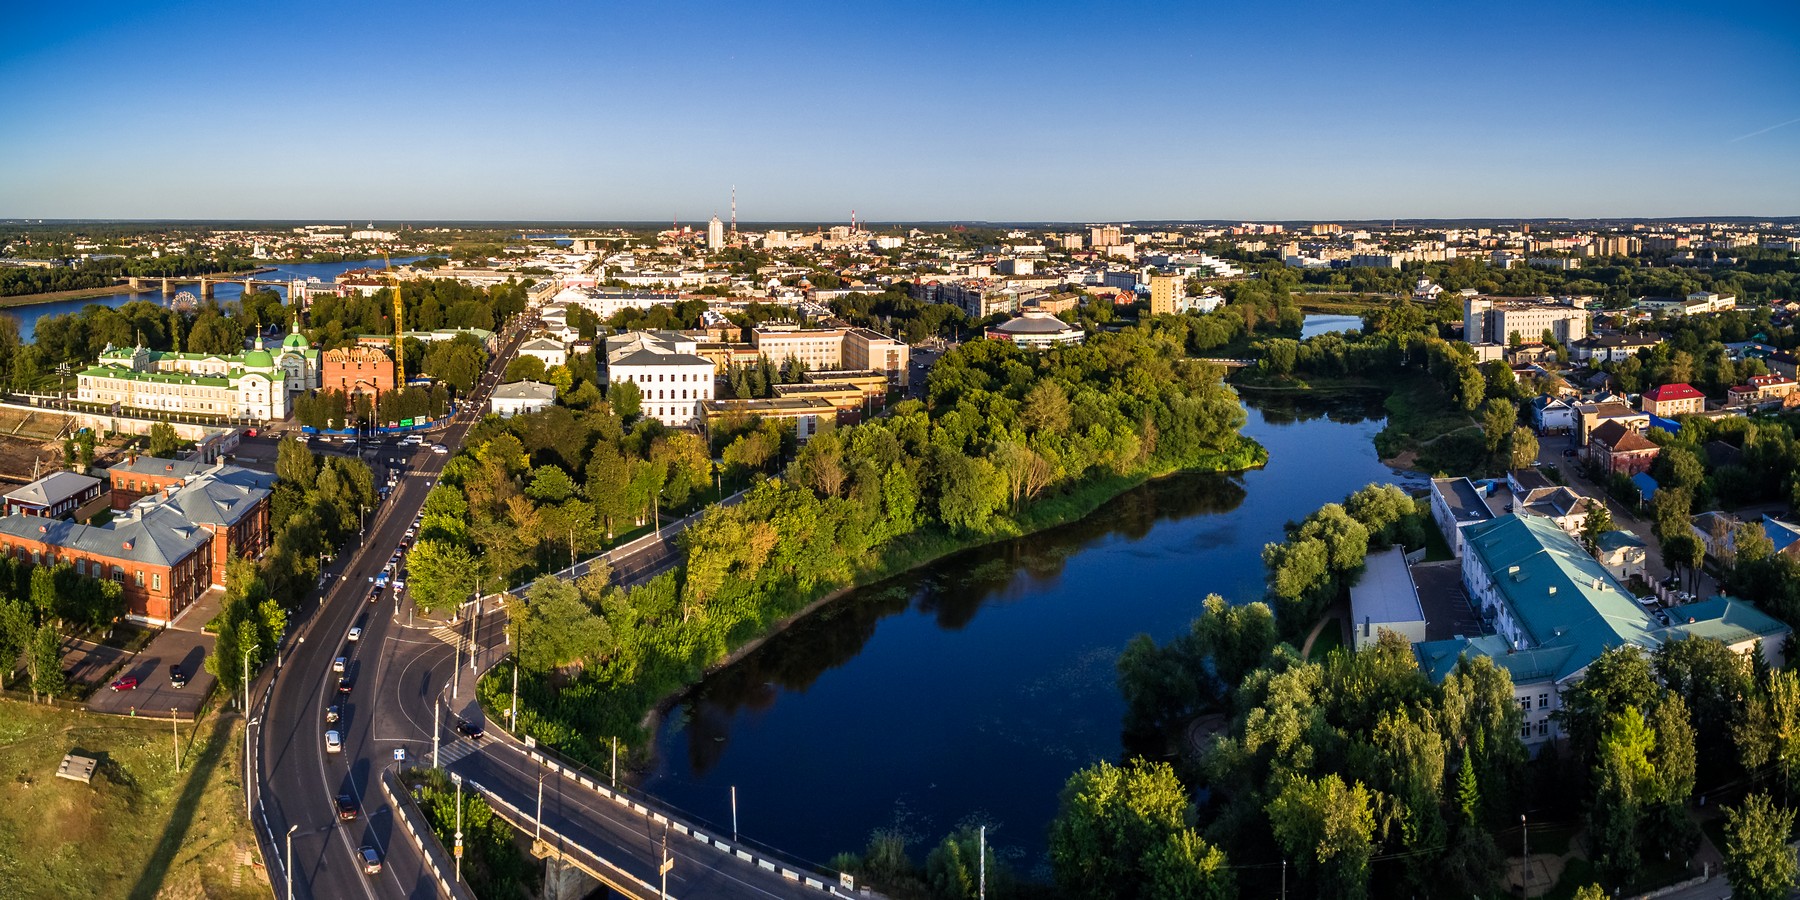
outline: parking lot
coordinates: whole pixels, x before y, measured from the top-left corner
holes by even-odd
[[[102,684],[90,697],[86,706],[93,711],[117,714],[166,715],[174,709],[180,717],[194,717],[216,680],[204,667],[204,660],[214,647],[215,637],[200,630],[218,610],[218,592],[209,592],[210,609],[201,609],[209,601],[204,599],[173,627],[165,629],[114,675],[114,679],[134,676],[140,682],[135,689],[115,691]],[[174,688],[170,682],[169,665],[179,665],[188,680],[183,688]]]

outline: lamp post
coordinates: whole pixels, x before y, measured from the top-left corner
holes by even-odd
[[[452,779],[456,789],[456,799],[457,819],[454,839],[455,873],[456,881],[460,884],[460,867],[463,853],[462,812],[462,777],[458,774],[452,773]]]
[[[286,894],[287,900],[293,900],[293,870],[292,837],[299,825],[295,823],[291,825],[286,834],[286,861],[284,866],[286,879]]]
[[[546,772],[542,771],[542,765],[540,762],[540,773],[537,780],[537,809],[534,821],[535,827],[534,840],[541,843],[543,799],[543,786]]]
[[[177,708],[171,707],[172,744],[174,753],[175,765],[175,770],[178,775],[181,770],[181,758],[179,746],[179,736],[178,729]]]
[[[1527,820],[1526,815],[1522,813],[1520,817],[1521,823],[1522,863],[1522,874],[1521,881],[1523,894],[1529,900],[1531,893],[1530,885],[1529,864]]]

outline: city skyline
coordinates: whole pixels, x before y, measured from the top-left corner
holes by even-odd
[[[910,6],[904,11],[810,7],[774,15],[727,6],[702,15],[646,10],[307,7],[306,13],[195,3],[167,9],[98,5],[77,21],[49,7],[20,12],[20,33],[35,37],[0,54],[0,77],[27,88],[0,99],[0,110],[23,137],[0,145],[0,216],[56,218],[693,221],[726,215],[735,184],[741,220],[840,221],[853,209],[870,221],[994,221],[1783,216],[1799,213],[1800,11],[1779,4],[1509,7],[1507,12],[1415,6],[1370,10],[1301,3],[1278,12],[1142,4],[1127,15],[1072,5]]]

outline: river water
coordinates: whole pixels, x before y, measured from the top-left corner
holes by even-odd
[[[774,638],[736,664],[705,680],[671,713],[658,738],[659,760],[642,787],[729,832],[731,787],[736,785],[741,834],[817,862],[863,846],[873,829],[896,826],[909,836],[915,860],[960,822],[978,816],[1018,870],[1046,878],[1046,830],[1065,779],[1081,766],[1123,755],[1114,662],[1130,637],[1144,632],[1163,642],[1184,630],[1209,592],[1240,603],[1262,596],[1261,548],[1283,536],[1283,525],[1372,482],[1409,482],[1377,459],[1371,440],[1382,425],[1378,396],[1334,401],[1256,400],[1244,431],[1269,449],[1267,468],[1235,475],[1187,474],[1148,484],[1119,497],[1082,522],[1000,545],[978,548],[850,594]]]
[[[19,319],[21,339],[28,343],[34,340],[36,322],[43,316],[73,313],[93,304],[117,308],[133,300],[144,300],[161,305],[166,301],[158,281],[156,288],[135,292],[124,288],[118,293],[84,299],[55,301],[0,309],[0,313]],[[284,281],[312,278],[329,281],[346,272],[357,269],[382,267],[383,261],[378,259],[329,263],[275,263],[276,270],[255,275],[256,280],[277,280]],[[220,282],[215,291],[215,298],[222,306],[242,295],[242,284],[237,282]],[[175,292],[187,291],[198,296],[198,283],[189,282],[176,285]],[[394,264],[406,264],[422,257],[414,256],[394,259]],[[285,285],[273,288],[285,298],[287,291]]]

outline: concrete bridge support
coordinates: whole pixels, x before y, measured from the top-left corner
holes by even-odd
[[[203,298],[214,298],[217,283],[203,278],[200,281],[200,296]]]
[[[165,300],[173,297],[175,283],[173,279],[164,277],[161,281],[161,290],[164,296]]]
[[[129,276],[127,279],[128,286],[133,292],[142,290],[142,279],[137,276]]]

